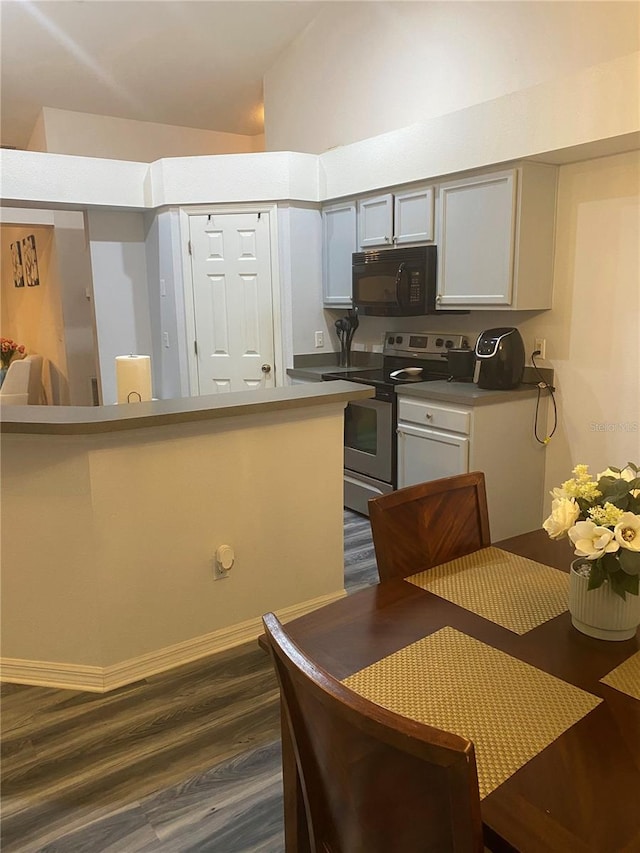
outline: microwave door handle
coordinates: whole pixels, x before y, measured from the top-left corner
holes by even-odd
[[[403,276],[405,272],[405,262],[401,262],[399,266],[396,275],[395,283],[396,285],[396,297],[398,304],[403,305],[406,301],[402,292],[402,282]]]

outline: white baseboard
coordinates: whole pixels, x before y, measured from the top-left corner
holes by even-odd
[[[10,683],[103,693],[218,652],[226,650],[256,639],[263,633],[262,620],[258,617],[202,636],[106,667],[89,666],[67,663],[27,660],[12,658],[0,658],[0,681]],[[287,622],[341,598],[347,593],[342,592],[325,596],[276,611],[281,622]]]

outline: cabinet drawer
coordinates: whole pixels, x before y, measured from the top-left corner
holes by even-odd
[[[400,397],[398,401],[398,420],[451,431],[468,435],[470,431],[470,412],[460,409],[456,409],[442,406],[425,401]]]

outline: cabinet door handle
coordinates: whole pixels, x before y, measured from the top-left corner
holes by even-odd
[[[430,413],[425,413],[427,414],[425,416],[427,420],[431,420],[433,417],[434,416]]]

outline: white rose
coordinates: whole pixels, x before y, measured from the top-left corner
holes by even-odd
[[[580,512],[579,507],[574,498],[558,497],[552,501],[552,510],[551,515],[543,522],[543,527],[548,534],[553,539],[557,539],[563,537],[575,522]]]
[[[614,529],[614,533],[615,539],[620,547],[636,552],[640,552],[640,516],[630,512],[624,512]]]
[[[608,528],[599,526],[591,521],[579,521],[568,532],[569,537],[574,544],[576,556],[584,557],[591,560],[598,559],[606,553],[616,552],[619,548],[619,544],[614,537],[614,532]]]

